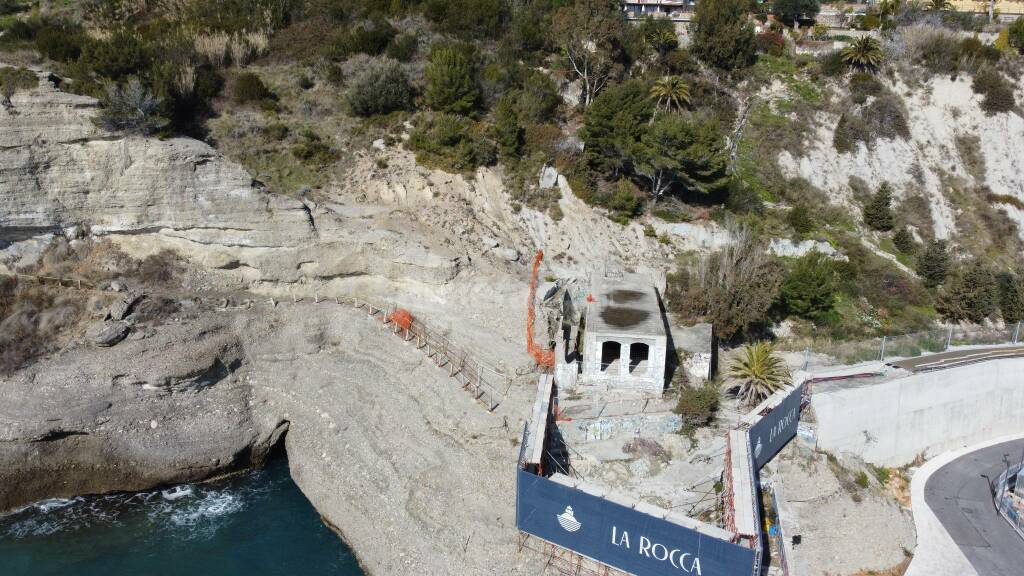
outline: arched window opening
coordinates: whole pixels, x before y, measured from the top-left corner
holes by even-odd
[[[606,341],[602,343],[601,356],[601,371],[605,372],[609,370],[610,367],[617,364],[621,357],[621,345],[619,342],[611,341]]]

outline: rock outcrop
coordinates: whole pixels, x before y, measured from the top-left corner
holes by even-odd
[[[363,275],[396,276],[429,284],[444,284],[459,272],[458,254],[447,253],[411,234],[409,222],[391,222],[388,211],[366,211],[339,204],[324,204],[270,193],[243,169],[203,142],[186,138],[161,139],[122,136],[103,132],[90,121],[99,106],[94,99],[61,92],[47,74],[40,73],[39,88],[14,95],[11,110],[0,110],[0,232],[0,267],[20,260],[26,249],[22,244],[63,229],[80,226],[97,235],[116,236],[129,252],[145,255],[167,247],[208,268],[224,270],[226,276],[247,282],[296,282],[302,279],[326,279]]]
[[[178,323],[164,324],[148,338],[125,340],[113,347],[93,347],[84,339],[64,352],[0,380],[0,511],[41,499],[120,490],[140,490],[159,485],[195,481],[250,466],[264,457],[281,432],[274,424],[261,425],[253,415],[250,386],[242,380],[243,346],[228,324],[197,311],[180,317]]]

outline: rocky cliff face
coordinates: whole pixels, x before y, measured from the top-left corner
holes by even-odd
[[[130,252],[145,253],[168,247],[209,268],[231,271],[225,275],[247,282],[297,282],[300,278],[323,279],[371,274],[400,277],[429,284],[441,284],[452,279],[459,271],[457,256],[434,249],[409,233],[409,227],[390,222],[386,211],[354,210],[339,204],[319,204],[269,193],[237,164],[230,162],[205,143],[185,138],[159,139],[118,136],[104,133],[90,121],[97,109],[96,100],[60,92],[46,74],[40,74],[40,88],[14,95],[12,108],[0,111],[0,228],[0,263],[13,267],[20,252],[13,244],[67,227],[84,226],[95,234],[118,236]]]
[[[195,309],[181,313],[175,323],[162,325],[157,331],[139,332],[114,348],[93,348],[83,340],[72,343],[71,349],[0,380],[0,511],[43,498],[120,490],[141,490],[157,485],[192,481],[247,467],[262,459],[283,430],[276,423],[258,424],[250,403],[251,387],[242,380],[243,350],[240,340],[222,319],[203,317],[204,310]]]
[[[938,238],[954,238],[960,231],[956,222],[960,208],[948,192],[958,179],[965,186],[1024,201],[1024,119],[1018,110],[988,116],[981,108],[981,97],[972,92],[970,78],[937,77],[913,89],[898,81],[892,85],[894,92],[901,95],[908,112],[910,139],[877,140],[872,146],[858,145],[854,152],[838,153],[832,143],[838,116],[821,114],[816,130],[808,135],[808,149],[802,154],[783,152],[779,158],[779,165],[788,176],[804,178],[831,196],[834,201],[852,206],[854,192],[850,181],[858,179],[871,185],[884,181],[893,184],[898,198],[921,194],[928,202],[934,232]],[[1017,222],[1024,239],[1024,212],[1011,203],[997,202],[997,208],[1004,211]],[[1024,87],[1018,85],[1017,101],[1024,101]]]

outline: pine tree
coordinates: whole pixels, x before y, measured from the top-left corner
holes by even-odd
[[[1024,281],[1018,276],[1008,272],[1004,272],[997,275],[997,282],[999,289],[999,306],[1001,315],[1004,321],[1008,324],[1020,322],[1024,319]]]
[[[425,97],[428,104],[433,110],[459,114],[467,114],[476,108],[479,96],[471,45],[441,44],[432,48],[429,62],[425,71],[426,82]]]
[[[512,156],[518,153],[522,140],[522,129],[520,125],[514,99],[509,96],[505,96],[496,104],[494,113],[495,117],[494,128],[495,139],[502,154],[508,156]]]
[[[692,51],[700,59],[711,66],[725,70],[744,68],[754,63],[756,56],[756,47],[753,27],[747,17],[749,6],[747,0],[716,0],[707,2],[698,2],[691,27]]]
[[[929,244],[918,260],[918,273],[922,278],[926,287],[933,288],[943,283],[946,279],[949,272],[950,260],[945,241],[939,240],[935,240]]]
[[[912,254],[916,252],[917,246],[912,235],[906,227],[902,227],[897,230],[893,236],[893,242],[898,251],[904,254]]]
[[[819,252],[814,251],[798,259],[784,281],[781,290],[782,304],[790,314],[810,319],[820,319],[833,309],[836,291],[836,274],[831,260]]]
[[[804,205],[797,205],[791,209],[787,216],[787,221],[789,224],[798,235],[804,235],[812,232],[815,228],[815,224],[809,210]]]
[[[887,182],[883,182],[876,193],[872,197],[864,209],[864,220],[866,225],[873,229],[881,231],[887,231],[892,229],[894,225],[894,217],[891,206],[892,198],[892,191],[891,187]]]
[[[946,319],[953,322],[968,321],[978,324],[994,315],[997,309],[998,291],[995,275],[981,261],[976,260],[962,273],[956,274],[943,289],[939,297],[938,308]]]

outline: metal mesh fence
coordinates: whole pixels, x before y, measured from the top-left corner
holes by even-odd
[[[824,355],[844,364],[853,364],[869,361],[883,361],[887,359],[916,357],[924,354],[941,352],[959,346],[1018,344],[1023,336],[1022,331],[1022,323],[1015,323],[1002,328],[981,326],[957,326],[905,334],[879,337],[856,341],[840,341],[828,339],[782,341],[780,347],[784,349],[803,349],[806,355],[805,368],[810,364],[812,355]]]

